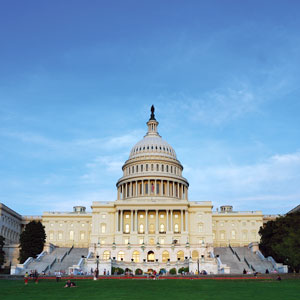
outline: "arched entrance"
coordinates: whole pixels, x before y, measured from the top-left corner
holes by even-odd
[[[147,261],[150,262],[154,262],[155,258],[154,252],[153,251],[149,251],[147,255]]]

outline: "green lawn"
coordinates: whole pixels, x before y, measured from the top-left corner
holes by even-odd
[[[83,300],[102,299],[108,300],[127,299],[149,299],[153,300],[164,299],[189,299],[206,300],[210,299],[219,300],[235,299],[244,300],[248,299],[279,300],[300,300],[300,280],[284,280],[280,282],[264,280],[157,280],[115,280],[100,280],[96,281],[88,280],[74,280],[78,287],[76,288],[63,288],[64,281],[57,283],[53,280],[42,280],[36,285],[31,281],[26,287],[23,281],[17,280],[0,280],[0,291],[1,299],[10,300],[10,299],[17,300],[42,300],[46,299],[61,300],[74,300],[79,299]]]

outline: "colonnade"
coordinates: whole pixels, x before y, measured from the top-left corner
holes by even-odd
[[[143,196],[164,196],[177,198],[185,200],[189,199],[188,198],[188,190],[187,185],[177,181],[166,180],[156,179],[145,179],[141,180],[129,181],[123,183],[118,186],[118,200],[123,199],[134,197]]]
[[[138,209],[134,209],[130,210],[126,209],[118,209],[116,213],[116,221],[115,228],[118,233],[142,233],[146,234],[153,233],[157,234],[160,233],[177,233],[184,232],[188,231],[188,209],[169,209],[165,210],[151,209],[143,209],[145,210]],[[155,227],[152,233],[149,229],[151,224],[156,226]],[[166,227],[164,231],[161,230],[161,223]],[[154,221],[149,221],[149,216],[153,216]],[[128,220],[124,219],[125,215],[129,216]],[[140,225],[143,225],[143,230],[140,230]],[[163,220],[159,217],[162,215],[164,216]],[[125,230],[125,224],[129,225]],[[130,230],[126,230],[127,228]]]

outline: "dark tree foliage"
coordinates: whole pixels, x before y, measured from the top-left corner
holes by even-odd
[[[298,213],[289,214],[278,218],[274,221],[270,221],[266,223],[265,227],[260,229],[259,233],[261,237],[260,248],[262,252],[265,256],[271,256],[278,262],[286,264],[293,270],[299,272],[300,268],[300,212],[296,212]]]
[[[19,259],[20,263],[21,263],[25,262],[28,257],[32,257],[34,258],[43,251],[46,236],[44,228],[40,221],[31,221],[26,225],[25,230],[21,233],[20,238],[20,254]]]
[[[5,263],[5,253],[3,249],[5,242],[5,238],[2,236],[0,236],[0,268],[1,270],[1,266]]]

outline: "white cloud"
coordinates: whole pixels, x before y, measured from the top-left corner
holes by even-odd
[[[186,168],[187,178],[190,178],[190,200],[210,200],[217,203],[224,201],[228,203],[235,203],[242,207],[249,207],[249,202],[251,202],[251,206],[254,210],[257,207],[263,207],[262,202],[272,203],[280,212],[287,202],[289,202],[288,206],[299,204],[300,198],[300,152],[280,155],[275,155],[259,163],[251,165],[234,165],[230,164],[216,167],[208,167],[201,169]]]

